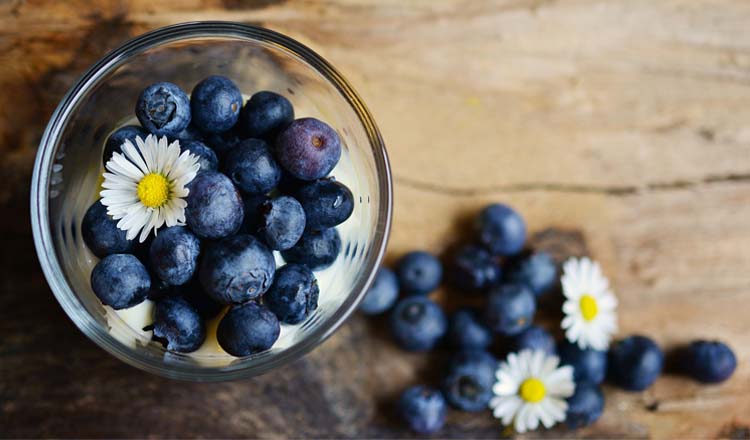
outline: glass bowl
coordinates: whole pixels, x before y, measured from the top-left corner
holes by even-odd
[[[36,249],[46,277],[55,296],[74,323],[98,345],[125,362],[149,372],[176,379],[203,381],[236,379],[257,375],[300,357],[329,337],[356,308],[371,282],[383,256],[390,228],[392,205],[392,183],[386,151],[372,116],[347,81],[325,60],[305,46],[289,38],[262,28],[227,22],[193,22],[161,28],[131,40],[104,57],[85,73],[62,99],[45,130],[34,165],[31,194],[31,218]],[[295,106],[295,117],[312,116],[325,121],[338,130],[343,143],[342,160],[332,174],[349,187],[355,195],[355,211],[341,229],[342,251],[333,267],[328,270],[317,310],[300,325],[283,327],[281,336],[272,350],[240,359],[221,353],[176,354],[168,352],[122,320],[119,314],[102,305],[91,290],[89,276],[97,260],[88,250],[81,239],[80,222],[87,208],[98,198],[98,180],[102,171],[101,157],[104,141],[114,129],[132,120],[137,96],[146,85],[159,81],[171,81],[188,91],[200,80],[212,74],[224,75],[234,80],[246,95],[259,90],[272,90],[287,96]]]

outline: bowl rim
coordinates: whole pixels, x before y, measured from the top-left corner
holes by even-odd
[[[215,381],[239,379],[259,375],[299,358],[331,336],[356,308],[374,279],[385,252],[391,228],[393,205],[393,184],[389,161],[383,140],[371,114],[359,96],[345,78],[327,61],[308,47],[282,34],[262,27],[227,21],[195,21],[161,27],[131,39],[108,53],[87,70],[66,93],[51,116],[40,142],[33,169],[30,196],[32,230],[37,254],[45,277],[54,295],[68,316],[82,332],[102,348],[119,359],[140,369],[168,378],[193,381]],[[209,368],[167,363],[152,356],[146,356],[115,338],[88,313],[79,313],[85,309],[67,282],[52,241],[51,225],[49,221],[49,187],[54,161],[53,154],[70,117],[83,95],[110,71],[125,63],[129,57],[155,47],[176,41],[200,37],[232,38],[268,44],[303,60],[335,87],[358,117],[366,132],[375,162],[379,185],[380,206],[371,251],[363,263],[369,266],[366,272],[367,276],[359,279],[353,291],[331,315],[313,331],[293,345],[274,355],[255,363],[232,363],[222,368]]]

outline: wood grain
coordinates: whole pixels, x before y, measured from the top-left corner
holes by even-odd
[[[743,0],[589,0],[419,1],[375,0],[311,2],[273,1],[0,1],[0,203],[3,208],[0,316],[0,435],[6,437],[409,437],[392,416],[390,402],[407,384],[436,379],[446,354],[406,355],[391,344],[381,322],[354,316],[337,334],[307,357],[268,375],[249,381],[211,385],[178,383],[150,376],[119,363],[85,338],[64,315],[50,293],[35,259],[26,210],[31,167],[41,133],[60,97],[90,64],[126,39],[153,28],[181,21],[219,19],[264,25],[303,41],[336,65],[354,85],[374,113],[389,148],[395,179],[395,216],[388,261],[415,247],[440,252],[465,233],[465,219],[488,201],[506,201],[525,215],[538,245],[562,255],[587,253],[601,261],[620,298],[621,334],[648,333],[668,349],[698,336],[728,340],[739,357],[739,368],[729,383],[706,388],[676,376],[664,376],[646,393],[625,393],[608,387],[606,414],[595,426],[574,433],[560,429],[535,435],[557,437],[750,438],[750,189],[750,3]],[[497,438],[503,431],[488,414],[453,414],[441,437]],[[452,292],[440,292],[437,296],[449,302]]]

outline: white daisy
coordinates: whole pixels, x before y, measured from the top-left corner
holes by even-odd
[[[104,181],[102,185],[101,201],[107,208],[108,214],[118,221],[117,225],[119,229],[127,231],[127,239],[132,240],[140,232],[139,242],[144,242],[153,228],[155,233],[164,223],[168,226],[183,225],[185,221],[185,208],[187,204],[184,199],[190,191],[185,186],[194,179],[200,167],[197,157],[187,151],[180,153],[179,141],[175,141],[169,144],[165,136],[158,140],[154,135],[150,135],[144,140],[136,136],[137,149],[129,139],[122,146],[123,153],[115,152],[105,166]]]
[[[560,326],[566,331],[566,338],[572,343],[577,343],[581,349],[591,348],[598,350],[606,350],[613,335],[617,330],[617,320],[616,315],[617,299],[611,291],[608,280],[603,276],[600,265],[585,257],[580,259],[572,258],[563,263],[563,273],[561,280],[564,295],[567,299],[563,305],[564,318]]]
[[[572,367],[568,366],[559,367],[559,358],[540,350],[524,350],[518,353],[511,353],[498,369],[496,373],[497,381],[493,388],[494,395],[489,404],[495,418],[501,419],[502,424],[508,426],[512,422],[515,430],[520,433],[537,429],[540,421],[545,428],[551,428],[555,423],[565,421],[567,406],[566,398],[571,396],[575,390]]]

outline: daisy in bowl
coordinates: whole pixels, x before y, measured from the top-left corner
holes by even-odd
[[[571,366],[559,366],[559,358],[540,350],[523,350],[518,353],[511,353],[495,372],[497,381],[493,388],[494,395],[489,404],[495,418],[500,419],[503,425],[508,426],[512,424],[514,429],[519,433],[537,429],[540,423],[547,429],[565,420],[567,408],[566,398],[574,394],[573,370]]]
[[[565,315],[560,326],[565,330],[566,338],[572,343],[576,344],[582,349],[606,350],[613,335],[617,330],[617,320],[616,316],[617,300],[610,289],[608,281],[603,275],[599,264],[587,258],[569,258],[563,265],[563,273],[561,280],[564,295],[566,299],[562,309]]]
[[[156,235],[156,230],[165,224],[169,226],[184,225],[186,203],[184,199],[190,191],[185,186],[194,179],[200,167],[197,157],[186,151],[181,153],[178,140],[168,144],[166,136],[158,139],[153,135],[148,135],[144,141],[140,136],[135,138],[135,146],[129,139],[122,144],[122,153],[115,152],[105,166],[104,180],[102,184],[101,199],[102,204],[107,207],[107,213],[116,220],[118,229],[127,231],[126,238],[131,241],[140,233],[139,241],[144,242],[152,230]]]

